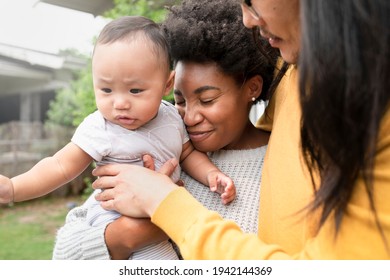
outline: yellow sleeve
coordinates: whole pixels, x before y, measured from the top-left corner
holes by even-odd
[[[165,231],[178,245],[185,259],[337,259],[390,259],[390,250],[389,246],[390,242],[390,117],[390,110],[383,122],[378,142],[374,173],[374,200],[377,214],[381,227],[381,231],[379,230],[370,206],[363,179],[359,178],[343,218],[337,237],[335,236],[334,221],[332,217],[328,218],[321,230],[312,237],[307,239],[295,254],[288,254],[279,246],[277,240],[272,244],[266,244],[256,235],[243,233],[235,223],[224,220],[215,212],[209,211],[204,207],[183,188],[177,188],[162,202],[152,217],[152,221]]]
[[[287,257],[277,245],[266,245],[254,234],[244,234],[234,222],[223,220],[217,212],[210,211],[203,206],[183,188],[177,188],[162,202],[152,217],[152,221],[166,232],[179,247],[184,259],[272,259],[282,259]]]
[[[244,234],[234,222],[224,220],[215,212],[209,211],[198,202],[183,188],[179,188],[170,194],[153,215],[152,221],[165,231],[179,247],[184,258],[188,260],[214,260],[218,259],[239,260],[262,259],[266,260],[289,259],[389,259],[390,255],[386,249],[384,242],[372,219],[372,214],[369,209],[353,209],[358,206],[352,204],[347,208],[352,212],[345,217],[340,231],[336,239],[334,240],[333,219],[329,219],[316,237],[307,241],[301,251],[293,255],[288,255],[278,244],[266,244],[254,234]],[[390,241],[390,219],[389,212],[385,215],[380,214],[384,235]],[[386,199],[390,198],[388,190]]]

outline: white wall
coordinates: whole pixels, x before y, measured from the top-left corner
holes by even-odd
[[[266,106],[266,102],[262,101],[255,103],[252,107],[251,111],[250,112],[250,119],[253,124],[255,124],[258,119],[260,118],[263,113]]]

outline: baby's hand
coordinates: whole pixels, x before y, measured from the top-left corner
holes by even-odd
[[[212,191],[221,194],[221,199],[223,204],[227,204],[234,200],[236,196],[236,188],[233,181],[227,176],[221,172],[219,171],[213,171],[208,174],[208,180],[211,192]]]
[[[12,182],[9,178],[2,175],[0,175],[0,204],[6,204],[12,202],[13,202],[13,186]]]

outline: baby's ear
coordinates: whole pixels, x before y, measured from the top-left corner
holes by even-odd
[[[171,71],[170,73],[166,84],[165,95],[169,95],[169,94],[172,89],[174,85],[174,83],[175,71]]]

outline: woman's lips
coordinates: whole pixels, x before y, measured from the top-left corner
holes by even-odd
[[[204,132],[188,132],[189,136],[191,140],[191,141],[195,142],[199,142],[203,141],[208,137],[211,135],[211,131],[206,131]]]
[[[270,45],[274,48],[279,48],[279,44],[281,43],[281,39],[280,39],[276,37],[270,37],[272,38],[268,38],[268,41]]]
[[[281,38],[277,37],[274,35],[264,30],[260,30],[260,35],[266,39],[267,39],[270,45],[275,48],[278,48],[278,44],[282,41]]]

